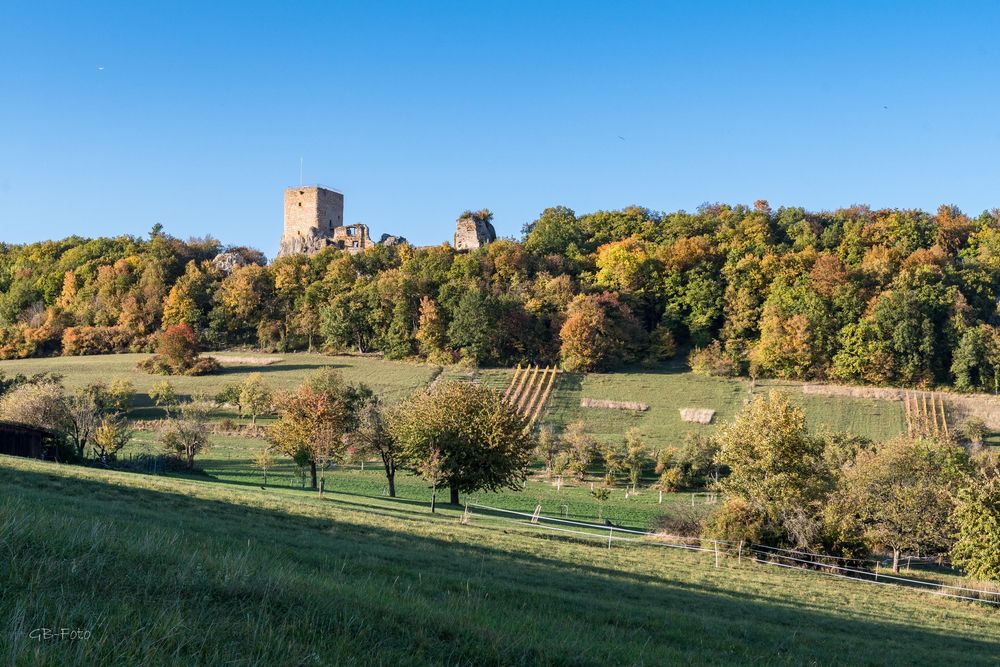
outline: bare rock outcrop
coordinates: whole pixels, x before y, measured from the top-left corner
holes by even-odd
[[[474,250],[496,240],[496,233],[492,223],[493,214],[486,208],[479,211],[465,211],[458,219],[456,223],[456,230],[454,238],[454,247],[458,250]]]

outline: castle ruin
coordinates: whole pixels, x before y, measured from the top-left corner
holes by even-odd
[[[284,193],[284,229],[280,244],[278,256],[302,253],[311,254],[330,246],[356,253],[361,252],[376,245],[369,235],[368,227],[363,224],[343,225],[344,197],[340,192],[320,186],[300,186],[287,188]]]
[[[384,233],[377,243],[371,237],[367,225],[361,224],[343,225],[344,199],[343,194],[329,188],[313,185],[286,188],[284,192],[284,228],[279,247],[278,257],[302,253],[312,254],[331,246],[354,254],[362,252],[379,244],[390,246],[405,243],[405,238]],[[486,209],[474,212],[466,211],[457,219],[454,240],[455,249],[461,251],[474,250],[497,239],[492,222],[492,213]]]

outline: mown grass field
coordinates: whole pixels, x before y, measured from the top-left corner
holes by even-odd
[[[322,501],[311,493],[116,472],[0,457],[0,545],[0,661],[6,664],[59,665],[110,665],[575,664],[753,664],[994,665],[1000,646],[1000,615],[997,610],[908,590],[881,587],[724,559],[717,570],[711,556],[632,543],[615,546],[548,534],[475,514],[470,525],[460,525],[458,512],[446,510],[436,515],[410,500],[331,493]],[[71,628],[90,631],[89,639],[36,641],[32,629]]]
[[[681,363],[652,368],[636,368],[614,373],[560,374],[541,420],[559,430],[572,421],[583,420],[591,433],[601,440],[620,439],[627,428],[636,426],[654,448],[678,444],[688,432],[708,433],[735,415],[749,397],[749,382],[737,379],[704,377],[685,371]],[[238,382],[259,371],[270,385],[279,389],[292,389],[309,374],[327,365],[339,369],[349,382],[365,382],[392,402],[406,397],[430,382],[440,368],[432,365],[390,361],[369,357],[293,353],[284,355],[247,355],[277,361],[271,364],[225,364],[221,373],[207,377],[169,377],[180,395],[217,394],[226,383]],[[785,391],[806,410],[809,426],[814,432],[846,431],[878,440],[897,435],[905,430],[904,410],[900,402],[803,394],[800,385],[773,381],[757,382],[755,394],[776,389]],[[132,417],[154,418],[160,415],[146,395],[152,386],[165,377],[142,373],[135,366],[145,355],[127,354],[0,361],[0,370],[6,374],[50,372],[62,373],[69,388],[120,377],[129,379],[137,388]],[[444,379],[476,380],[502,390],[509,384],[513,371],[509,369],[472,370],[451,367],[443,372]],[[645,402],[651,408],[644,412],[579,407],[581,398]],[[711,408],[717,411],[710,425],[691,424],[680,420],[680,408]],[[219,353],[223,360],[239,353]],[[220,413],[219,418],[234,415]]]
[[[741,379],[706,377],[689,372],[682,364],[677,363],[651,368],[635,368],[613,373],[559,374],[542,421],[558,429],[573,421],[584,420],[589,431],[601,440],[619,439],[627,428],[637,427],[646,439],[655,446],[677,445],[688,432],[709,433],[719,424],[731,419],[750,397],[750,382]],[[845,397],[830,397],[803,393],[800,382],[760,381],[752,388],[755,395],[775,390],[788,392],[792,401],[803,407],[811,430],[816,433],[844,431],[878,440],[890,438],[905,431],[905,413],[902,404],[894,401]],[[445,371],[445,377],[461,378],[476,377],[486,384],[499,388],[507,388],[514,371],[490,369],[477,372],[457,370]],[[582,398],[646,403],[650,410],[643,412],[580,407]],[[683,408],[707,408],[717,411],[708,426],[682,421],[679,410]]]

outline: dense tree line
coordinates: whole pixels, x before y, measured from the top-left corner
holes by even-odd
[[[692,350],[692,366],[705,372],[914,385],[952,385],[963,390],[996,390],[1000,384],[1000,322],[996,307],[1000,282],[1000,211],[972,218],[947,205],[933,214],[917,210],[874,210],[861,206],[819,213],[758,203],[753,206],[706,205],[693,212],[660,213],[637,207],[579,215],[564,207],[549,208],[524,228],[521,241],[500,240],[468,254],[447,247],[378,246],[357,256],[330,248],[312,256],[289,256],[266,265],[258,251],[223,247],[212,239],[183,242],[154,229],[148,238],[72,239],[0,248],[0,357],[153,349],[153,335],[171,325],[190,325],[205,347],[255,346],[279,350],[312,349],[378,351],[391,358],[419,357],[444,362],[463,360],[481,365],[525,362],[560,363],[569,369],[598,369],[671,356],[678,350]],[[237,262],[212,262],[225,249]]]

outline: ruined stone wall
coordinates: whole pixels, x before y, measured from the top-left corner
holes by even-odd
[[[361,252],[376,245],[371,239],[367,225],[361,224],[334,227],[332,238],[333,244],[352,253]]]

